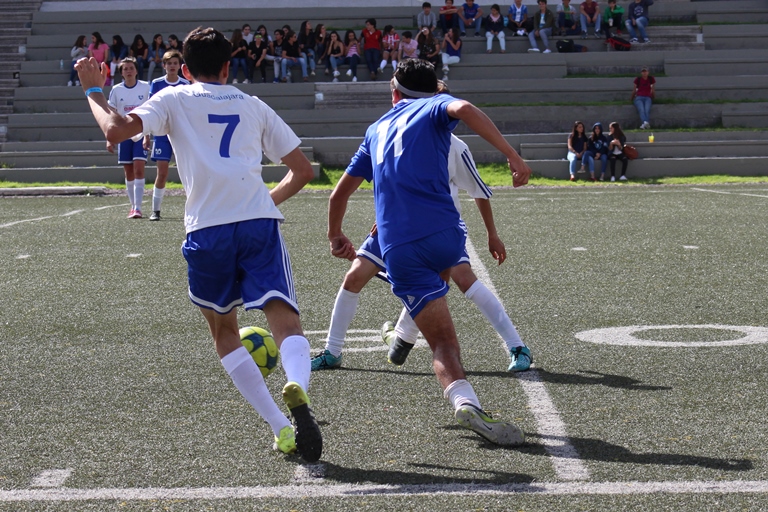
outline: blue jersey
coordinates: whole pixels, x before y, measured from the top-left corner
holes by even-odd
[[[175,83],[171,83],[167,81],[167,75],[153,80],[150,86],[150,97],[156,94],[163,89],[167,87],[171,87],[181,85],[189,85],[190,82],[184,78],[180,76]]]
[[[447,105],[457,100],[446,93],[429,98],[402,100],[390,111],[368,128],[365,138],[346,171],[349,175],[373,181],[377,225],[382,254],[386,254],[391,247],[417,240],[458,225],[460,218],[452,199],[449,183],[448,160],[451,142],[451,131],[459,121],[447,115]]]

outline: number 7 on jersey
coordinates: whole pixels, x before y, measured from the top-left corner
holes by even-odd
[[[226,126],[224,130],[220,144],[219,151],[222,158],[230,158],[230,147],[231,141],[234,131],[240,120],[240,115],[224,115],[208,114],[208,120],[210,124],[225,124]]]

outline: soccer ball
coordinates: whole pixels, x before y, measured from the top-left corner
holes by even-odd
[[[246,327],[239,329],[242,345],[248,350],[265,378],[276,368],[279,360],[279,352],[276,344],[270,332],[264,329],[257,327]]]

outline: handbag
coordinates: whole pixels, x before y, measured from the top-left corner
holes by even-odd
[[[625,145],[623,149],[623,152],[626,157],[631,160],[637,159],[639,155],[637,149],[633,146],[629,145]]]

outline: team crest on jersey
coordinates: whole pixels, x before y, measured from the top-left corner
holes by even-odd
[[[140,95],[138,96],[139,100],[143,100],[144,99],[144,95]]]

